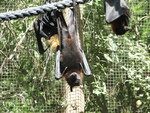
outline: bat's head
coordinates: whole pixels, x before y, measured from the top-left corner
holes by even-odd
[[[111,23],[110,22],[113,32],[117,35],[122,35],[126,33],[128,31],[132,29],[128,26],[129,24],[129,20],[127,16],[123,15],[121,16],[117,19]]]
[[[66,78],[67,82],[70,86],[71,91],[73,90],[71,89],[75,86],[81,86],[79,87],[83,88],[83,79],[82,75],[75,72],[72,73]]]
[[[126,33],[127,31],[131,30],[131,28],[127,26],[123,26],[116,28],[116,34],[118,35],[122,35]]]

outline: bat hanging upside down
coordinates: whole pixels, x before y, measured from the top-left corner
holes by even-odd
[[[49,46],[47,48],[50,46],[52,48],[53,52],[55,52],[58,45],[59,45],[58,34],[57,26],[56,17],[57,11],[54,10],[54,11],[41,15],[34,23],[34,28],[37,40],[38,46],[38,47],[40,54],[43,54],[47,49],[44,50],[44,48],[41,40],[43,36],[45,38],[47,43]]]
[[[60,44],[58,47],[56,54],[56,70],[55,75],[56,79],[60,79],[61,77],[65,77],[66,80],[70,86],[71,91],[74,86],[80,86],[82,89],[83,85],[83,76],[84,74],[88,76],[91,75],[91,72],[84,53],[80,46],[79,42],[79,38],[77,34],[77,30],[76,7],[72,7],[74,8],[70,9],[70,13],[68,23],[68,25],[67,26],[61,11],[58,17],[57,23],[58,27],[58,31]]]
[[[64,77],[67,82],[70,86],[70,88],[71,92],[74,86],[81,86],[79,87],[83,88],[83,78],[84,74],[88,76],[91,75],[91,71],[88,64],[87,60],[83,51],[80,46],[79,42],[79,38],[77,34],[77,26],[76,11],[75,2],[73,8],[70,8],[70,13],[68,22],[68,26],[66,23],[63,16],[62,12],[58,10],[54,12],[48,13],[43,16],[37,20],[34,24],[34,27],[37,39],[39,50],[39,51],[41,54],[45,52],[42,45],[41,38],[44,37],[52,47],[52,48],[55,52],[56,49],[56,59],[55,78],[58,79]],[[52,38],[54,41],[54,42],[51,40]]]
[[[113,31],[116,35],[121,35],[125,34],[128,30],[132,30],[131,29],[129,26],[130,8],[129,10],[129,8],[125,2],[124,0],[105,0],[105,4],[106,18],[107,23],[110,24]]]

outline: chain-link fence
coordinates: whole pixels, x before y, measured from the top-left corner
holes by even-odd
[[[118,36],[114,35],[105,21],[105,16],[103,8],[103,1],[99,0],[88,3],[85,8],[84,21],[83,29],[84,29],[85,44],[84,49],[92,70],[94,78],[92,81],[85,77],[85,112],[88,113],[129,113],[131,112],[136,113],[150,113],[150,86],[148,85],[150,81],[150,60],[149,56],[150,34],[150,1],[144,0],[126,0],[131,9],[131,23],[132,31],[129,31],[125,36]],[[49,49],[42,57],[37,50],[37,43],[35,39],[35,35],[33,29],[33,22],[36,18],[36,16],[33,17],[20,19],[10,21],[6,21],[0,24],[1,28],[0,35],[0,107],[0,112],[2,113],[6,112],[11,113],[32,113],[36,112],[45,113],[62,113],[65,107],[63,83],[54,79],[54,67],[55,55]],[[0,0],[0,12],[14,11],[15,10],[35,6],[42,5],[44,1],[30,0]]]

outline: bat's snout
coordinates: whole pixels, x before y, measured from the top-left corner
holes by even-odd
[[[72,92],[72,88],[75,86],[80,86],[80,88],[83,88],[82,79],[81,75],[75,72],[74,72],[70,74],[67,79],[67,82],[70,86]]]

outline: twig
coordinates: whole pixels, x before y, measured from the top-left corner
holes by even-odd
[[[23,41],[26,37],[27,34],[29,30],[31,25],[33,25],[33,21],[26,30],[24,35],[22,39],[19,41],[13,51],[13,54],[10,55],[8,59],[9,60],[11,60],[14,56],[17,50],[21,45]]]
[[[26,30],[24,35],[22,39],[19,41],[14,49],[12,54],[7,58],[7,57],[4,59],[2,64],[0,68],[0,73],[2,76],[3,72],[2,71],[4,66],[6,63],[6,61],[11,60],[12,60],[12,59],[17,51],[18,47],[20,47],[23,41],[26,37],[26,35],[29,30],[31,25],[33,25],[33,21]]]
[[[43,79],[46,74],[47,65],[50,58],[49,56],[46,61],[45,67],[43,68],[43,72],[41,78],[41,82],[43,82]]]

